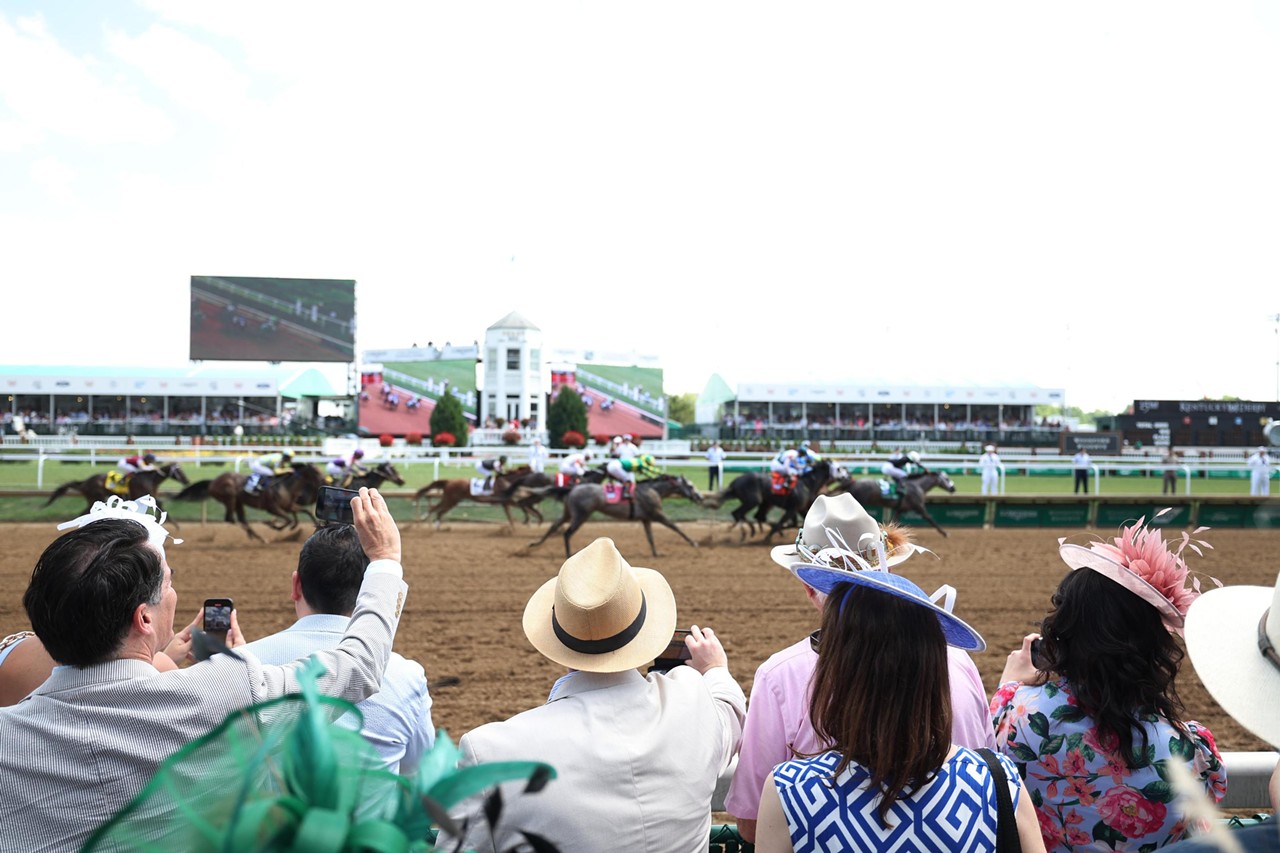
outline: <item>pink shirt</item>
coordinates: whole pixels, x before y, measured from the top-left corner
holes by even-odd
[[[751,693],[738,763],[725,803],[726,810],[738,819],[757,820],[760,796],[765,780],[777,765],[801,754],[814,754],[825,750],[827,745],[820,742],[809,721],[812,680],[818,657],[807,638],[771,656],[757,669]],[[954,743],[974,749],[994,746],[994,736],[984,689],[975,664],[964,651],[948,647],[949,676],[953,719],[952,738]]]

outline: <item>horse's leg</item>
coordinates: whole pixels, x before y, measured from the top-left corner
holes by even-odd
[[[542,544],[555,532],[568,521],[570,517],[570,513],[567,507],[566,507],[560,519],[551,525],[541,538],[529,544],[530,548],[536,547]]]
[[[575,511],[572,522],[563,535],[565,546],[565,553],[566,559],[571,556],[571,538],[574,532],[582,526],[591,513],[587,512],[580,515]]]
[[[914,502],[911,508],[927,520],[939,533],[945,537],[949,537],[949,535],[936,521],[929,513],[925,507],[922,499],[918,503]]]
[[[235,513],[239,523],[246,532],[250,539],[265,543],[265,540],[254,531],[247,521],[244,509],[244,505],[238,500],[233,498]]]
[[[653,519],[673,531],[695,549],[699,546],[688,536],[668,517],[663,512],[658,512]],[[646,527],[646,531],[649,535],[651,547],[653,546],[653,541],[651,533],[649,531],[649,522],[646,518],[644,521]]]

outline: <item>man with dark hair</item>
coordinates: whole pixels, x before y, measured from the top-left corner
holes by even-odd
[[[291,596],[298,618],[291,627],[242,647],[267,664],[284,664],[317,651],[336,647],[342,638],[355,604],[364,572],[369,562],[354,528],[348,525],[331,525],[317,530],[303,545],[296,570],[292,574]],[[407,775],[415,770],[422,755],[430,750],[435,740],[430,712],[431,700],[423,667],[392,652],[379,692],[358,704],[364,720],[362,732],[385,759],[389,770]],[[356,719],[348,714],[338,722],[352,729],[359,727]]]
[[[300,691],[297,673],[305,662],[269,667],[249,653],[222,654],[184,670],[159,673],[152,661],[172,636],[177,597],[164,547],[163,513],[156,513],[154,501],[127,502],[114,498],[64,526],[77,528],[58,538],[40,557],[23,601],[36,634],[58,665],[42,686],[17,705],[0,709],[0,777],[6,784],[0,807],[4,849],[35,851],[78,849],[97,826],[129,802],[170,754],[219,725],[228,715],[248,705]],[[347,632],[336,648],[314,655],[325,669],[317,684],[322,693],[357,702],[377,691],[386,666],[407,588],[402,579],[400,535],[383,499],[376,491],[364,489],[352,501],[356,529],[370,561]]]

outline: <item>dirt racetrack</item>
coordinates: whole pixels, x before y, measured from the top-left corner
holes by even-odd
[[[564,551],[558,536],[532,552],[523,548],[541,528],[523,528],[510,535],[494,524],[458,523],[437,532],[422,524],[409,525],[404,532],[405,573],[411,586],[395,649],[423,663],[431,680],[456,676],[458,685],[434,689],[434,722],[456,737],[483,722],[504,718],[542,702],[561,671],[530,648],[520,629],[520,617],[530,592],[558,571]],[[651,559],[640,525],[590,521],[573,539],[579,549],[598,536],[611,536],[632,564],[662,570],[675,590],[681,625],[713,626],[725,642],[733,673],[748,693],[755,668],[771,653],[796,641],[816,627],[817,614],[807,603],[798,582],[770,560],[766,547],[738,544],[724,523],[685,524],[684,528],[702,547],[694,551],[665,529],[654,532],[662,556]],[[945,582],[958,588],[956,612],[985,635],[990,650],[975,657],[988,691],[994,690],[1006,655],[1037,623],[1066,567],[1056,555],[1057,537],[1082,535],[1081,530],[955,530],[947,540],[931,531],[919,531],[916,540],[939,556],[918,555],[900,568],[928,592]],[[236,600],[241,625],[250,639],[282,629],[294,620],[288,585],[301,539],[254,545],[232,526],[185,524],[178,532],[187,542],[169,549],[180,619],[192,619],[205,597],[229,596]],[[1192,555],[1192,567],[1227,584],[1273,585],[1276,576],[1274,531],[1214,530],[1205,535],[1216,548],[1202,560]],[[0,527],[7,544],[0,556],[0,634],[29,627],[20,601],[36,557],[57,533],[51,525],[11,524]],[[1268,748],[1228,718],[1205,692],[1187,661],[1178,684],[1190,716],[1210,726],[1222,750],[1255,750]]]

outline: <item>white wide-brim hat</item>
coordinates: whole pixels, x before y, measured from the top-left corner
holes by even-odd
[[[1276,709],[1280,702],[1280,581],[1278,577],[1276,587],[1250,586],[1230,586],[1206,591],[1190,607],[1185,620],[1185,644],[1197,674],[1207,690],[1229,715],[1250,731],[1273,746],[1280,746],[1280,716]],[[1268,644],[1277,656],[1273,661],[1261,649]]]
[[[547,658],[570,669],[603,673],[621,672],[639,667],[656,659],[672,639],[676,622],[676,606],[673,592],[663,576],[655,570],[630,566],[609,538],[599,538],[564,562],[557,577],[545,582],[531,597],[523,615],[523,631],[533,646]]]
[[[985,641],[978,632],[951,612],[955,596],[954,588],[944,585],[931,597],[909,579],[886,571],[874,570],[851,572],[829,567],[803,565],[796,567],[796,574],[805,584],[828,596],[841,583],[861,585],[891,594],[933,611],[937,617],[947,644],[966,651],[982,651],[986,649]],[[942,598],[943,604],[935,603]]]
[[[771,548],[770,556],[778,564],[794,572],[795,566],[813,562],[819,552],[830,549],[854,553],[875,568],[892,568],[912,556],[920,548],[908,542],[891,549],[886,542],[885,566],[878,565],[879,556],[876,544],[884,538],[884,529],[851,494],[846,492],[834,496],[819,495],[810,508],[795,542]]]

